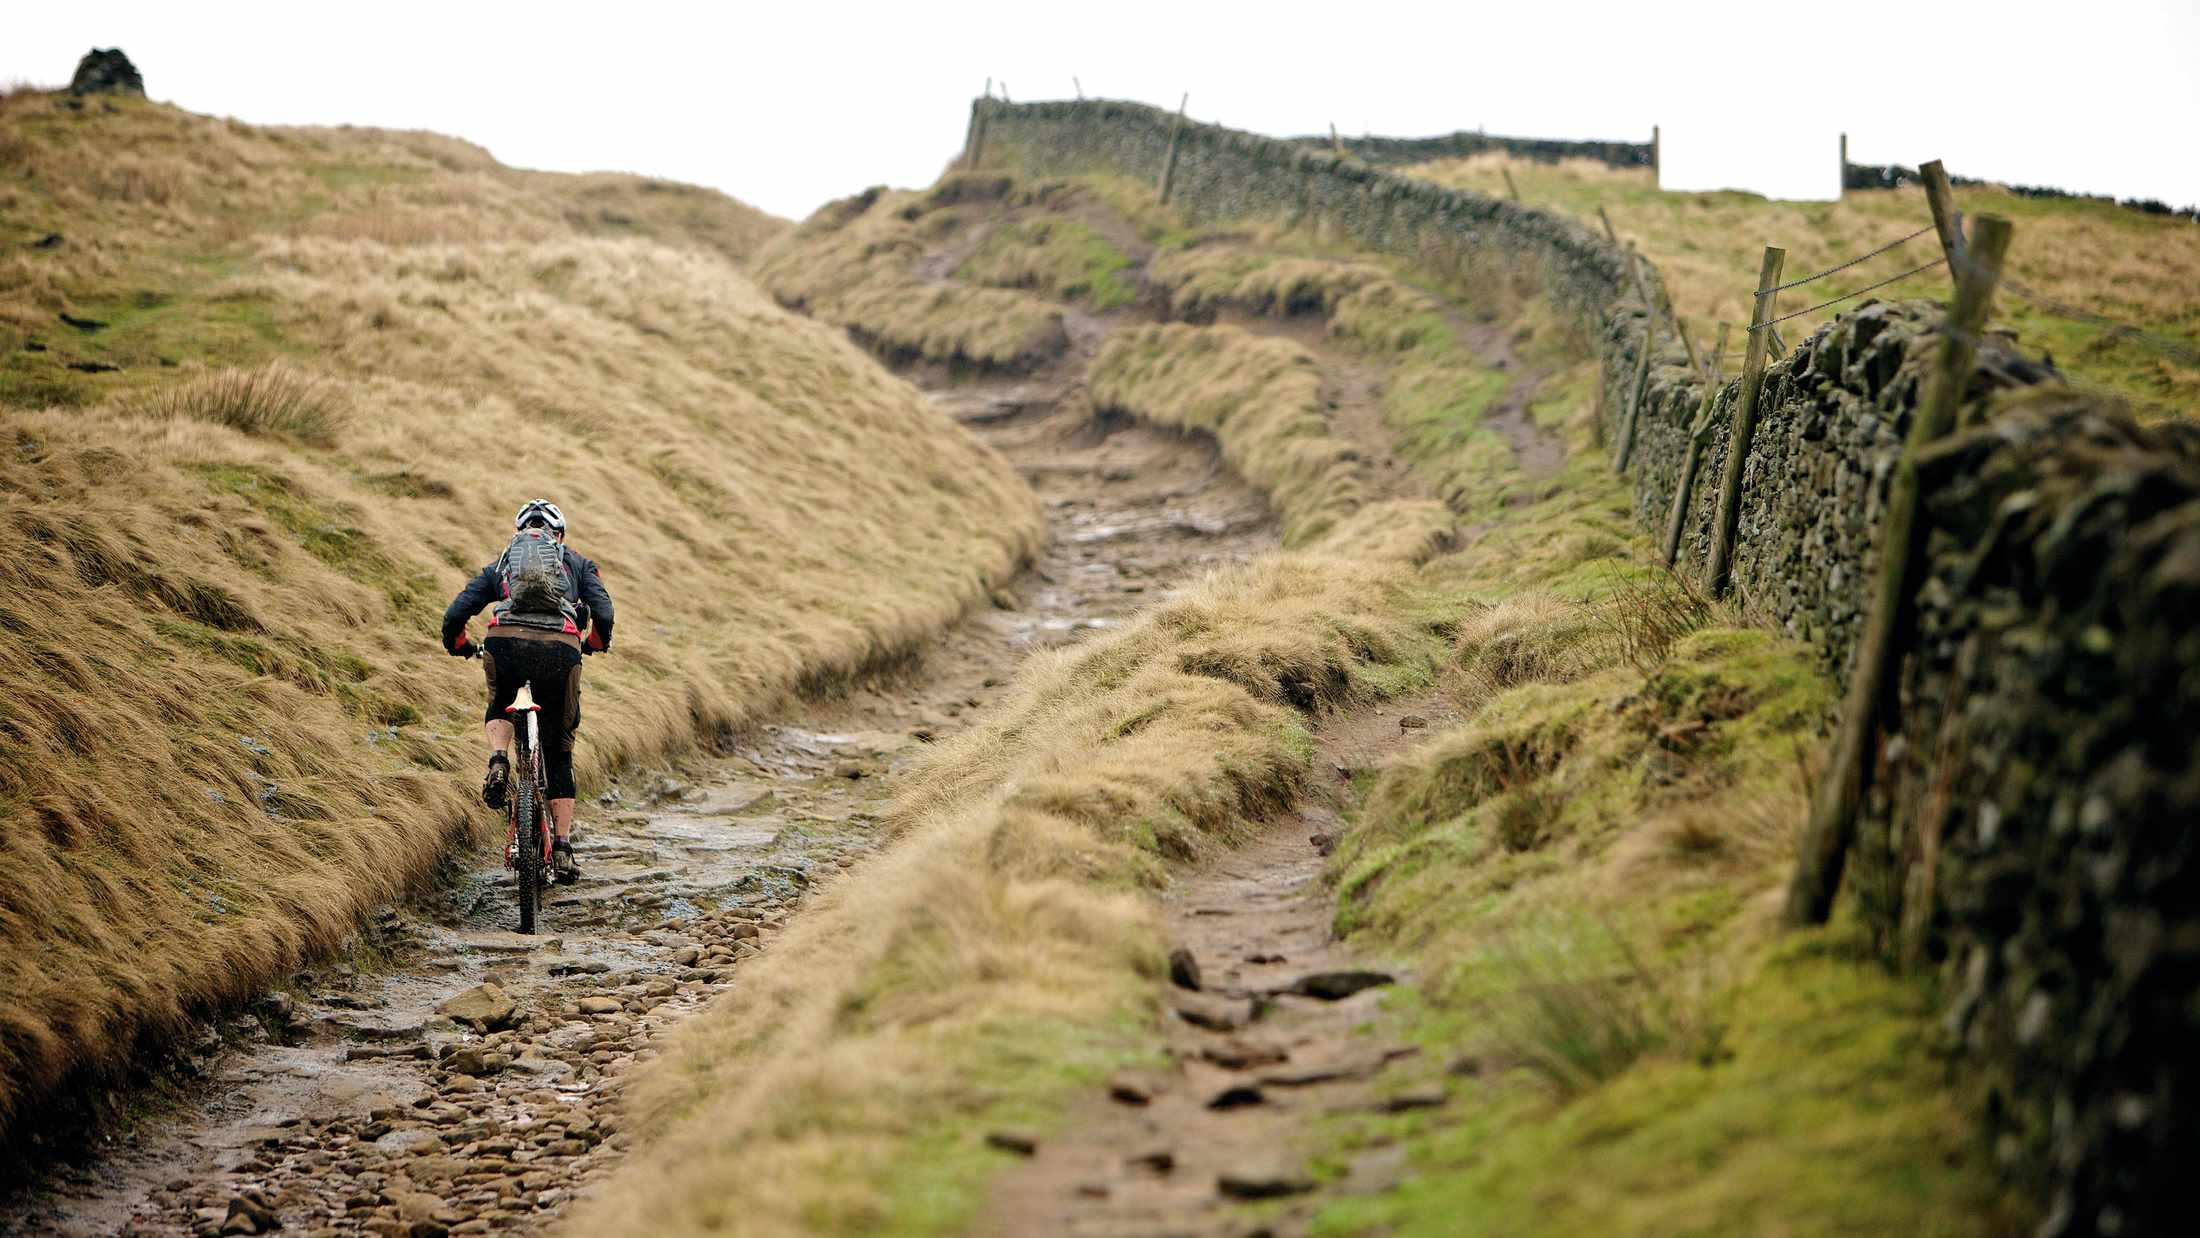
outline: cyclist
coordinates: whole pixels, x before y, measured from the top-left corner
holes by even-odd
[[[514,518],[515,535],[505,552],[469,581],[447,608],[441,642],[452,656],[474,656],[466,624],[485,607],[493,607],[480,652],[490,693],[484,722],[489,754],[482,790],[483,801],[494,810],[503,808],[510,781],[509,749],[515,731],[505,712],[522,684],[531,683],[534,699],[542,707],[541,747],[549,811],[554,825],[553,870],[559,884],[570,884],[579,877],[571,846],[576,790],[572,770],[571,741],[580,720],[580,685],[582,656],[608,650],[614,622],[613,604],[594,562],[565,545],[566,521],[557,504],[538,498],[523,505]]]

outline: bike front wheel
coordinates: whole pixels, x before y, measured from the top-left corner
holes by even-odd
[[[511,791],[517,849],[516,862],[518,907],[518,932],[533,935],[545,880],[542,838],[542,804],[534,777],[535,753],[522,749],[513,771]]]

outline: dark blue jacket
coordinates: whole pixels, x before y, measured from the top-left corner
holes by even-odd
[[[607,649],[610,643],[614,619],[613,602],[593,561],[569,547],[560,548],[570,582],[568,598],[579,606],[579,625],[587,630],[585,643],[593,652]],[[476,613],[504,599],[504,586],[499,566],[500,561],[492,561],[465,585],[446,610],[441,638],[446,649],[455,652],[464,649],[467,641],[465,626]]]

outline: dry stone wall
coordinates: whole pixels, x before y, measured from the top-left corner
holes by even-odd
[[[2167,1232],[2200,1192],[2184,1166],[2200,1137],[2200,885],[2200,433],[2186,426],[2149,428],[2073,392],[2008,338],[1987,339],[1966,395],[1983,425],[1940,446],[1926,471],[1928,563],[1875,785],[1874,811],[1848,887],[1893,956],[1910,941],[1943,970],[1951,1046],[1971,1077],[1984,1079],[1998,1151],[2016,1180],[2047,1186],[2049,1235]],[[1750,614],[1820,649],[1831,671],[1845,675],[1872,588],[1887,489],[1938,342],[1939,306],[1867,302],[1811,334],[1769,367],[1756,431],[1745,459],[1733,581]],[[1596,348],[1607,442],[1627,418],[1649,326],[1617,246],[1569,221],[1529,207],[1414,181],[1308,146],[1187,123],[1171,199],[1196,219],[1271,217],[1334,235],[1463,282],[1530,269]],[[1100,101],[981,106],[993,157],[1040,174],[1160,175],[1175,119],[1143,105]],[[1639,521],[1662,536],[1689,427],[1708,393],[1672,346],[1649,365],[1628,471]],[[1681,555],[1683,571],[1702,568],[1738,383],[1712,390],[1717,430],[1703,455]]]

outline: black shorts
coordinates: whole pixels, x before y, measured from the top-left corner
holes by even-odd
[[[541,709],[537,723],[549,798],[573,798],[576,794],[571,761],[572,734],[580,722],[582,656],[579,650],[563,642],[491,636],[484,641],[483,666],[490,694],[484,721],[513,720],[505,712],[522,684],[531,684],[534,700]]]

